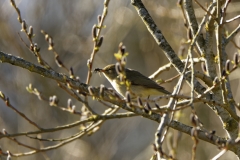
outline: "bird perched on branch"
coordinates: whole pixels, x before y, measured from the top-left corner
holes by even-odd
[[[137,71],[132,69],[126,68],[123,70],[119,69],[122,67],[120,65],[112,64],[111,64],[101,69],[97,68],[93,71],[103,73],[103,74],[111,84],[118,93],[124,97],[125,97],[125,94],[129,87],[130,92],[134,95],[136,96],[145,97],[153,95],[156,95],[171,94],[171,92],[169,92],[159,85],[154,81]],[[125,84],[122,79],[125,79]],[[123,75],[122,77],[120,76]]]

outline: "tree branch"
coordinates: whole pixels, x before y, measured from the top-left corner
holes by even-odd
[[[80,90],[80,92],[90,95],[88,88],[89,86],[76,80],[72,79],[65,75],[54,71],[49,69],[44,68],[31,63],[21,58],[13,56],[14,55],[7,54],[0,51],[0,61],[3,63],[9,63],[13,65],[21,67],[45,77],[62,82],[63,83],[68,83],[72,87]],[[113,95],[111,91],[105,90],[107,91],[103,93],[102,99],[111,103],[119,106],[124,109],[131,111],[132,111],[129,107],[128,109],[126,102],[117,98],[113,98],[116,94]],[[69,124],[65,126],[59,127],[58,127],[54,129],[44,129],[41,131],[37,131],[27,132],[12,134],[4,135],[0,135],[0,138],[7,137],[13,137],[27,135],[32,134],[36,134],[44,132],[48,132],[57,131],[65,128],[69,128]],[[200,139],[208,142],[216,145],[216,141],[217,139],[219,144],[226,143],[226,139],[213,135],[210,139],[206,134],[206,132],[199,130],[198,137]],[[177,121],[173,121],[169,124],[169,128],[170,127],[185,133],[189,135],[191,135],[191,133],[192,127],[186,125]],[[152,113],[151,115],[145,113],[139,108],[135,108],[134,111],[135,114],[141,115],[145,117],[154,121],[159,122],[161,117],[160,115],[153,112]],[[117,118],[112,115],[110,116],[106,116],[104,117],[98,116],[94,118],[90,117],[91,119],[84,120],[82,121],[78,121],[74,123],[70,126],[76,126],[83,123],[91,121],[95,121],[99,120],[103,118],[108,119]],[[92,93],[94,97],[100,98],[99,94],[100,90],[100,88],[93,88]],[[134,114],[130,114],[130,116],[135,116]]]
[[[137,11],[139,15],[142,19],[148,30],[152,35],[156,42],[163,51],[168,59],[179,73],[182,73],[184,66],[183,62],[182,62],[169,44],[162,33],[161,30],[159,30],[157,26],[145,7],[141,0],[131,0],[132,5],[134,6]],[[203,93],[206,89],[196,80],[195,81],[195,88],[194,88],[199,94]],[[188,82],[190,85],[191,81],[191,75],[184,77]],[[210,98],[210,94],[209,94],[205,96],[209,98]]]

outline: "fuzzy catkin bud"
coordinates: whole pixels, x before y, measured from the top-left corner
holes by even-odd
[[[148,114],[149,112],[149,110],[145,108],[143,108],[143,111]]]
[[[45,40],[48,41],[49,41],[49,35],[47,34],[45,34]]]
[[[98,15],[98,24],[100,24],[102,17],[101,15]]]
[[[88,58],[87,63],[88,68],[90,68],[91,64],[91,60],[89,59]]]
[[[88,89],[90,95],[93,95],[93,87],[91,86],[89,86]]]
[[[213,81],[213,85],[216,85],[219,81],[218,77],[215,77]]]
[[[11,155],[10,151],[7,151],[8,156],[7,154],[7,160],[11,160]]]
[[[126,103],[130,103],[131,101],[130,92],[128,90],[125,95],[126,99]]]
[[[197,121],[198,119],[196,115],[192,113],[190,116],[190,118],[192,125],[196,127],[197,125]]]
[[[126,57],[122,57],[121,60],[121,65],[125,66],[126,65],[126,61],[127,61]]]
[[[70,76],[74,76],[74,72],[72,67],[71,66],[69,72]]]
[[[147,101],[145,105],[150,112],[152,110],[148,102]]]
[[[27,25],[25,20],[23,20],[21,26],[22,24],[22,31],[25,31],[27,29]]]
[[[74,104],[71,109],[73,113],[74,111],[75,113],[75,110],[76,106]]]
[[[226,72],[225,68],[222,72],[222,75],[223,77],[227,75]]]
[[[230,60],[227,60],[225,64],[225,69],[227,73],[230,71]]]
[[[118,48],[119,46],[119,51],[120,51],[123,45],[123,43],[121,41],[119,45]]]
[[[182,45],[179,49],[178,54],[180,58],[184,57],[185,53],[185,49],[186,50],[184,46]]]
[[[155,105],[157,109],[160,109],[160,107],[155,101]]]
[[[54,95],[50,97],[49,100],[50,106],[56,106],[58,104],[59,100],[58,100],[56,95]]]
[[[70,99],[68,99],[68,103],[66,104],[68,104],[68,108],[71,109],[72,109],[72,100]]]
[[[138,106],[141,108],[143,107],[143,105],[142,101],[140,97],[137,97]]]
[[[58,66],[59,67],[63,67],[63,64],[58,55],[55,56],[55,61]]]
[[[119,74],[122,72],[122,68],[120,64],[119,63],[118,61],[115,66],[115,69],[118,75]]]
[[[97,36],[97,28],[95,24],[92,29],[92,37],[95,39]]]
[[[178,0],[177,3],[180,7],[182,4],[182,0]]]
[[[33,35],[33,27],[31,26],[30,25],[28,33],[29,37],[32,37]]]
[[[40,47],[39,49],[37,43],[35,43],[34,46],[33,50],[35,51],[33,52],[39,52],[40,51]]]
[[[97,47],[101,47],[102,43],[103,43],[103,39],[104,39],[102,35],[99,39],[99,41],[97,43]]]
[[[237,65],[239,64],[238,59],[239,61],[239,57],[238,53],[235,53],[234,56],[234,64]]]
[[[208,72],[207,71],[206,67],[205,62],[202,62],[201,65],[201,67],[204,73]]]
[[[122,46],[120,50],[122,55],[124,55],[126,50],[126,47],[124,46]]]
[[[11,5],[15,7],[16,7],[15,1],[14,0],[10,0]]]
[[[190,27],[187,29],[187,36],[189,40],[192,40],[192,35]]]
[[[99,94],[100,92],[100,97],[103,97],[104,93],[105,87],[102,83],[100,86],[100,90]]]

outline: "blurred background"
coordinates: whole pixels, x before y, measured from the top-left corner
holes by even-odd
[[[33,26],[35,36],[33,39],[41,49],[41,55],[50,66],[58,72],[67,73],[55,64],[54,54],[48,50],[48,45],[40,31],[43,30],[53,37],[55,48],[61,59],[68,68],[72,67],[75,75],[79,76],[82,82],[86,81],[88,69],[86,65],[93,48],[92,33],[92,26],[97,23],[97,16],[102,13],[104,0],[73,0],[69,1],[61,0],[16,0],[17,5],[21,12],[22,18],[26,20],[28,26]],[[12,158],[25,160],[55,159],[111,160],[141,160],[150,159],[153,152],[154,135],[158,125],[157,123],[141,117],[119,119],[106,121],[97,133],[82,138],[57,149],[24,157]],[[116,61],[113,54],[117,52],[119,43],[123,42],[129,55],[127,59],[127,67],[137,70],[147,76],[151,75],[160,67],[168,63],[167,59],[152,37],[128,0],[111,0],[108,9],[108,14],[104,23],[106,27],[101,32],[104,37],[104,42],[94,60],[93,68],[100,68]],[[5,64],[0,64],[0,90],[8,96],[12,105],[25,114],[32,120],[44,128],[49,128],[66,124],[79,120],[79,116],[73,115],[62,111],[40,100],[35,96],[27,92],[26,88],[30,83],[40,91],[46,97],[56,95],[60,101],[59,106],[67,107],[67,101],[70,96],[57,86],[56,82],[18,67],[3,63]],[[174,50],[177,54],[182,46],[188,47],[182,43],[187,40],[187,34],[183,19],[181,9],[176,5],[176,1],[160,0],[162,1],[145,0],[144,4]],[[20,32],[21,26],[17,19],[17,15],[9,0],[0,0],[0,51],[21,57],[37,65],[37,60],[21,41],[18,32],[25,42],[29,44],[25,34]],[[0,99],[0,129],[5,129],[9,133],[37,130],[10,109]],[[206,106],[200,103],[195,105],[197,113],[205,128],[209,130],[216,130],[217,136],[226,136],[219,118]],[[178,159],[190,159],[193,142],[190,136],[182,133],[177,152]],[[216,147],[206,142],[200,141],[197,148],[197,159],[210,159],[220,151]],[[0,145],[4,152],[8,150],[13,153],[27,152],[28,150],[5,138],[0,140]],[[79,132],[79,127],[42,135],[43,138],[63,138]],[[237,70],[230,76],[233,94],[235,99],[239,96],[239,75]],[[240,2],[232,1],[227,11],[227,19],[240,14]],[[23,137],[18,137],[17,140],[39,148],[57,143],[40,142]],[[104,85],[111,87],[104,77],[94,73],[90,85],[95,86]],[[178,118],[180,122],[190,125],[190,110],[185,108]],[[107,108],[95,101],[90,100],[90,104],[97,113],[101,113]],[[172,69],[161,74],[157,79],[168,79],[176,75],[176,71]],[[226,47],[230,60],[237,50],[231,43]],[[239,20],[226,25],[226,29],[230,32],[239,24]],[[204,13],[198,6],[194,4],[199,23]],[[162,84],[167,90],[172,91],[177,79],[169,83]],[[233,153],[229,151],[221,159],[236,159]],[[189,95],[189,86],[185,83],[181,94]],[[82,104],[72,98],[77,110],[81,110]],[[234,40],[240,45],[239,33]],[[196,64],[196,69],[201,71],[200,64]],[[201,5],[205,5],[209,1],[201,1]],[[162,106],[167,101],[162,101]],[[171,130],[175,135],[176,131]]]

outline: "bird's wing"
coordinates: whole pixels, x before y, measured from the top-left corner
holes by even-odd
[[[129,77],[129,73],[130,74],[135,76],[130,76],[132,77],[131,80],[131,84],[134,85],[139,85],[144,86],[150,88],[157,89],[162,92],[168,94],[169,94],[171,93],[167,91],[163,88],[165,87],[162,87],[152,80],[145,76],[141,74],[141,73],[131,69],[126,69],[126,76]],[[129,79],[128,77],[127,79]]]

